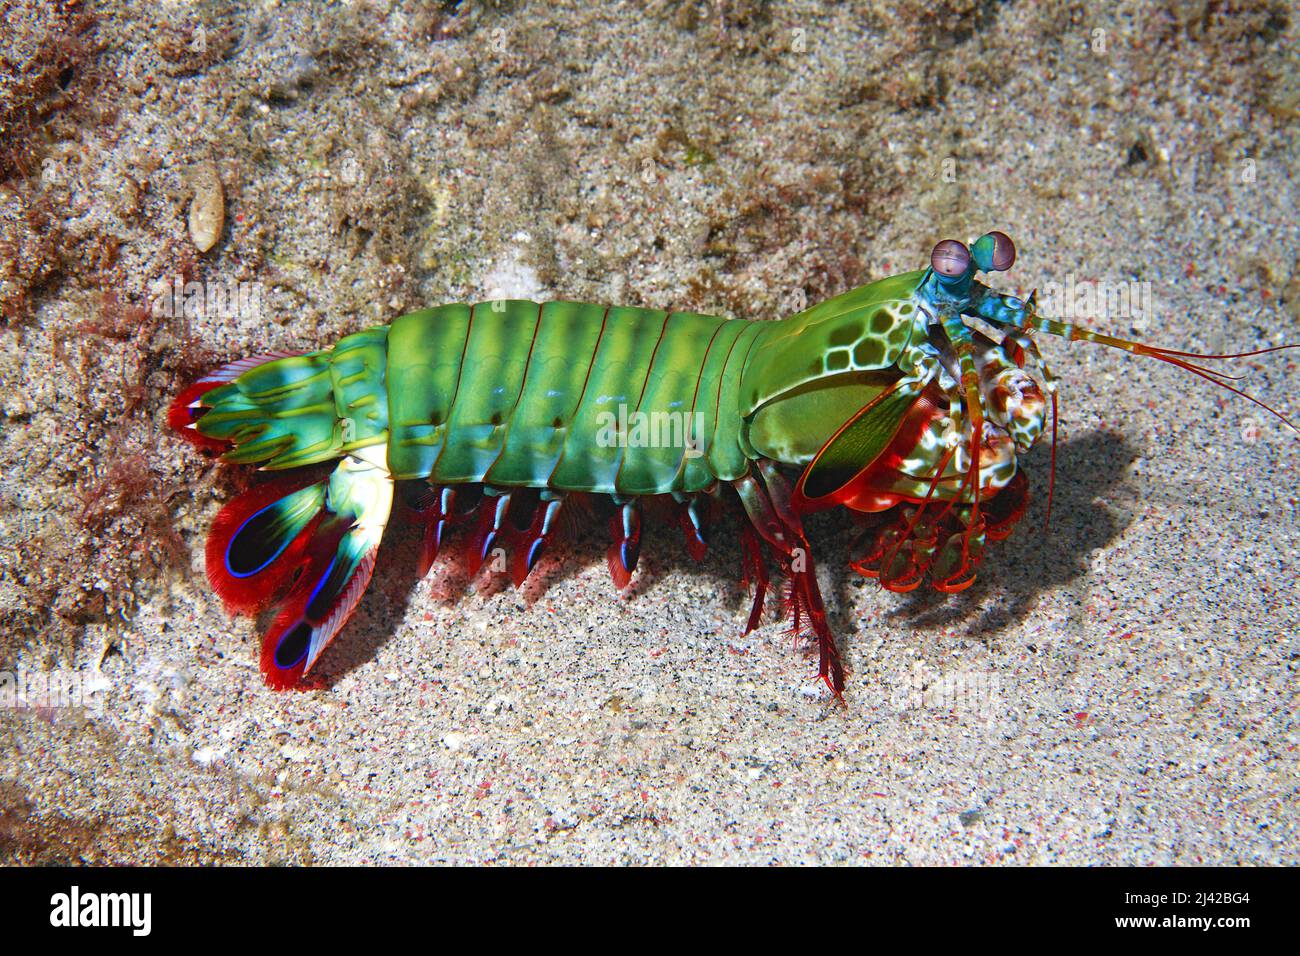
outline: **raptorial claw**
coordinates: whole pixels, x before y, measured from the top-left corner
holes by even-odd
[[[1028,489],[1028,482],[1023,472],[1017,472],[1010,482],[985,506],[984,515],[986,521],[985,534],[990,541],[1000,541],[1009,536],[1015,525],[1023,516],[1029,500]]]
[[[945,593],[953,593],[964,590],[974,583],[976,572],[982,560],[985,541],[984,523],[982,517],[976,517],[974,526],[952,533],[939,550],[931,566],[934,588]]]
[[[988,520],[982,515],[976,518],[974,527],[966,525],[960,513],[952,510],[919,520],[914,508],[903,509],[883,524],[867,529],[858,541],[862,553],[849,563],[851,568],[864,576],[878,579],[886,590],[903,593],[915,590],[928,574],[935,589],[949,593],[963,590],[972,584],[983,556],[986,539],[1001,540],[1023,514],[1027,500],[1027,482],[1018,477],[989,502]]]

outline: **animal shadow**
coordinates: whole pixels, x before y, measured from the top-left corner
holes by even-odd
[[[1131,521],[1130,514],[1107,503],[1111,498],[1129,499],[1124,480],[1137,454],[1121,435],[1099,430],[1063,442],[1057,450],[1057,473],[1050,530],[1043,532],[1049,471],[1047,455],[1037,455],[1025,466],[1031,485],[1031,502],[1022,521],[1007,540],[989,543],[976,583],[965,592],[949,596],[924,585],[906,596],[885,595],[901,602],[891,615],[921,629],[938,629],[966,622],[969,635],[985,638],[1030,616],[1039,596],[1087,575],[1091,553],[1111,542]],[[355,617],[322,660],[318,681],[329,687],[351,670],[373,659],[377,650],[398,631],[409,604],[422,584],[419,572],[420,528],[398,519],[389,525],[372,584]],[[626,597],[651,611],[657,582],[674,571],[688,569],[716,580],[718,596],[742,612],[749,607],[750,592],[737,586],[740,559],[738,514],[720,515],[708,556],[698,564],[686,555],[678,530],[658,522],[647,522],[642,567]],[[839,595],[838,609],[831,612],[832,629],[841,636],[856,634],[859,625],[843,609],[853,606],[848,597],[860,579],[847,565],[853,532],[840,514],[813,515],[807,528],[820,562],[830,570],[832,592]],[[551,586],[604,557],[604,515],[589,514],[560,547],[526,597],[530,604]],[[434,566],[434,596],[445,605],[455,605],[468,597],[471,581],[457,572],[454,560]],[[780,578],[774,577],[765,622],[779,617]],[[501,576],[475,588],[483,598],[510,586]]]
[[[986,638],[1011,625],[1024,621],[1032,612],[1040,596],[1070,584],[1090,573],[1092,553],[1107,546],[1133,521],[1131,509],[1122,506],[1131,503],[1132,494],[1124,481],[1138,453],[1121,435],[1097,429],[1059,444],[1057,451],[1057,472],[1049,527],[1045,528],[1050,467],[1048,456],[1040,454],[1023,466],[1029,479],[1032,498],[1024,516],[1007,540],[989,543],[975,583],[966,591],[949,596],[924,585],[906,596],[892,615],[920,628],[937,629],[968,622],[966,631],[969,636]]]

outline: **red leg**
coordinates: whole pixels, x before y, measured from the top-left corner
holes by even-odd
[[[769,583],[766,558],[761,541],[750,524],[746,523],[742,529],[742,559],[744,571],[742,586],[746,584],[752,579],[755,589],[754,599],[747,625],[744,633],[748,634],[760,626],[765,604],[765,598]]]
[[[765,483],[761,484],[751,476],[734,483],[750,520],[745,536],[757,544],[759,535],[776,553],[791,584],[789,606],[796,634],[802,631],[805,619],[811,627],[819,650],[819,675],[836,696],[840,696],[844,686],[843,665],[826,617],[825,609],[817,582],[810,547],[789,507],[790,490],[779,472],[773,467],[759,468]],[[750,629],[756,628],[761,607],[757,602],[750,620]],[[765,571],[762,586],[766,590]]]
[[[828,623],[811,556],[805,547],[803,569],[793,569],[794,599],[801,605],[816,638],[819,655],[819,666],[818,675],[838,699],[841,695],[845,684],[843,666],[835,640]]]
[[[640,509],[638,499],[632,498],[619,506],[619,510],[610,521],[610,528],[615,540],[607,551],[607,564],[616,588],[620,591],[627,587],[638,563],[640,543]]]

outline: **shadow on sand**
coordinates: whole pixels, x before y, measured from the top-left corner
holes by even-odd
[[[1056,489],[1051,528],[1043,533],[1049,456],[1037,451],[1026,466],[1033,497],[1025,516],[1007,541],[991,543],[975,585],[958,595],[947,595],[924,586],[906,596],[881,592],[881,599],[897,602],[890,615],[926,631],[965,623],[969,636],[985,638],[1027,618],[1040,595],[1074,581],[1089,571],[1089,556],[1121,533],[1128,521],[1100,500],[1119,494],[1136,452],[1120,435],[1096,430],[1064,442],[1058,447]],[[395,510],[371,585],[357,614],[322,661],[318,679],[327,687],[372,657],[400,628],[409,603],[423,585],[418,572],[420,531]],[[736,609],[738,637],[751,597],[740,585],[739,516],[727,515],[714,526],[709,554],[698,565],[686,553],[677,528],[646,521],[640,566],[630,590],[621,598],[610,584],[609,603],[624,599],[652,614],[659,582],[676,571],[706,576],[716,583],[717,598]],[[588,514],[555,553],[541,563],[524,587],[525,602],[534,603],[551,585],[573,576],[592,563],[603,564],[608,541],[603,514]],[[829,572],[831,593],[839,596],[838,608],[849,608],[860,578],[846,565],[854,532],[841,514],[814,515],[808,522],[809,537],[817,547],[817,559]],[[486,597],[510,587],[504,574],[478,580],[476,589],[451,560],[439,559],[430,577],[435,598],[446,606],[458,606],[474,590]],[[841,610],[832,612],[831,626],[842,640],[861,631],[857,622]],[[774,579],[767,619],[774,617],[781,583]]]

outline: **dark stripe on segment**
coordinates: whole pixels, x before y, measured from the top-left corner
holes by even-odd
[[[683,463],[688,455],[697,456],[696,446],[704,444],[708,429],[703,415],[695,416],[694,401],[710,348],[719,330],[727,321],[716,317],[680,312],[669,316],[649,370],[617,479],[617,489],[620,494],[635,495],[661,494],[682,489]]]
[[[641,393],[648,370],[646,362],[666,320],[666,312],[617,306],[609,310],[606,327],[594,360],[588,386],[565,441],[564,453],[551,479],[553,487],[564,490],[612,493],[616,490],[615,477],[622,457],[618,429],[620,414],[626,419],[634,397]]]
[[[600,306],[566,302],[549,302],[542,307],[535,339],[519,400],[510,416],[501,454],[484,479],[492,485],[545,487],[559,460],[570,423],[580,403],[603,328],[606,309]]]
[[[476,321],[470,334],[464,360],[468,374],[464,375],[450,413],[447,440],[431,476],[436,482],[480,482],[501,454],[506,434],[508,417],[518,402],[541,311],[536,303],[524,300],[506,300],[475,305]]]
[[[464,343],[459,364],[459,372],[451,400],[447,407],[447,416],[445,420],[445,430],[446,434],[430,471],[430,476],[438,474],[438,467],[444,457],[450,442],[451,416],[456,406],[456,402],[460,395],[462,385],[465,379],[465,363],[469,353],[470,344],[475,325],[474,320],[477,307],[480,303],[469,304],[468,321]]]
[[[615,472],[614,484],[616,489],[622,493],[639,494],[654,493],[650,490],[640,491],[641,486],[653,486],[652,482],[645,481],[641,475],[637,474],[639,470],[636,464],[642,456],[629,445],[620,450],[618,465]],[[666,313],[648,363],[644,380],[636,404],[632,410],[634,414],[639,414],[642,408],[660,348],[663,343],[673,313]],[[630,449],[633,460],[632,474],[628,476],[631,483],[631,490],[624,489],[624,469],[627,465]]]
[[[430,475],[445,440],[447,420],[454,397],[459,387],[471,319],[471,309],[464,305],[450,305],[409,314],[396,319],[389,332],[387,383],[390,426],[388,457],[389,468],[396,478],[416,478]]]
[[[591,358],[586,367],[583,385],[578,401],[573,410],[572,418],[576,416],[588,389],[591,378],[592,371],[595,365],[596,356],[599,352],[600,346],[603,341],[608,324],[608,319],[611,307],[607,306],[603,309],[601,329],[592,352]]]
[[[700,362],[691,402],[691,420],[694,424],[701,388],[705,375],[705,371],[714,347],[719,335],[727,325],[727,321],[722,321],[715,330]],[[700,454],[692,457],[701,457],[706,453],[712,439],[711,430],[705,429],[700,435],[695,436],[696,444],[693,450]],[[678,485],[684,485],[686,467],[691,458],[684,455],[681,465],[682,477],[679,481]],[[716,405],[713,413],[716,420]]]
[[[739,320],[728,320],[720,329],[715,343],[711,345],[700,372],[703,402],[697,401],[696,409],[703,412],[703,455],[684,460],[681,490],[690,492],[706,490],[717,478],[710,465],[710,454],[718,439],[718,428],[720,408],[720,393],[723,377],[737,343],[749,327],[749,323]]]
[[[721,480],[734,481],[749,473],[750,464],[742,442],[743,421],[739,410],[738,395],[741,379],[762,328],[760,323],[748,323],[738,336],[736,344],[748,336],[743,359],[737,360],[737,351],[730,352],[719,379],[714,440],[705,459],[712,474]]]
[[[601,325],[590,359],[586,366],[583,384],[576,403],[568,420],[570,429],[585,399],[590,382],[593,369],[607,330],[609,315],[612,307],[606,305],[603,310]],[[563,462],[567,445],[568,431],[566,430],[560,453],[547,479],[546,486],[552,488],[558,488],[555,479],[556,472]]]
[[[445,393],[437,394],[437,400],[440,405],[440,416],[436,422],[431,420],[430,424],[435,425],[439,438],[436,448],[436,452],[425,474],[430,475],[436,472],[437,464],[446,450],[450,425],[450,417],[465,378],[465,361],[474,327],[475,313],[475,306],[471,304],[467,309],[464,333],[454,375],[454,384],[450,391],[450,399]]]
[[[477,305],[472,303],[469,307],[467,327],[460,360],[456,387],[452,394],[451,406],[454,406],[455,402],[459,395],[464,378],[465,360],[468,354],[471,339],[474,329],[474,322]]]
[[[533,355],[541,329],[544,305],[538,304],[533,331],[524,365],[523,377],[521,381],[521,387],[510,412],[507,416],[507,435],[508,433],[509,425],[518,409],[520,401],[528,384],[529,372],[532,366]]]
[[[538,304],[527,356],[525,360],[521,384],[510,412],[505,416],[503,432],[499,449],[493,462],[488,468],[483,481],[489,484],[495,483],[491,476],[493,470],[505,456],[506,443],[508,442],[511,429],[529,383],[529,374],[533,365],[533,357],[539,335],[541,334],[544,309],[544,304]]]

